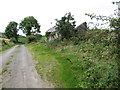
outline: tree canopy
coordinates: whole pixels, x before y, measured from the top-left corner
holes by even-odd
[[[70,14],[72,13],[67,13],[60,19],[62,20],[57,20],[56,18],[57,23],[56,21],[56,28],[61,35],[62,39],[66,38],[64,39],[70,39],[71,36],[73,36],[75,29],[75,25],[76,27],[75,22],[75,21],[72,15]]]
[[[25,17],[21,22],[19,26],[19,28],[24,32],[22,33],[26,34],[26,36],[37,33],[40,33],[40,26],[37,20],[32,16],[27,16],[29,17]]]
[[[5,34],[7,38],[12,39],[10,38],[14,38],[17,43],[18,41],[18,34],[17,33],[18,31],[17,26],[19,24],[13,21],[11,22],[10,22],[7,26],[5,30]]]

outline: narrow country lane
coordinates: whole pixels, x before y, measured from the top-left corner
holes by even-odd
[[[0,63],[2,63],[1,67],[0,68],[0,73],[1,71],[0,77],[1,75],[0,80],[1,78],[0,83],[2,86],[2,88],[47,88],[48,86],[40,77],[37,73],[36,69],[35,69],[33,61],[31,55],[28,51],[26,47],[23,45],[20,46],[18,45],[15,46],[5,52],[1,54],[0,55]]]

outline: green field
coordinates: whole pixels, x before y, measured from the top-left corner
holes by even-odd
[[[24,37],[20,37],[19,39],[18,37],[18,41],[24,43],[28,42],[26,41],[28,40]]]
[[[94,30],[91,30],[87,31],[85,36],[78,39],[74,39],[73,41],[66,41],[68,40],[61,41],[57,40],[49,43],[43,42],[45,41],[40,41],[36,43],[33,43],[26,45],[32,53],[33,55],[33,59],[37,61],[36,67],[37,71],[45,81],[49,81],[48,82],[53,84],[55,87],[60,88],[114,88],[119,87],[118,82],[119,84],[119,74],[118,49],[117,45],[116,32],[114,31],[110,31]],[[77,42],[78,44],[75,43]]]

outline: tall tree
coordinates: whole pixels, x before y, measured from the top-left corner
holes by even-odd
[[[15,42],[18,42],[18,33],[17,35],[18,30],[17,27],[18,25],[19,24],[13,21],[11,22],[7,25],[7,26],[5,30],[5,35],[8,36],[6,37],[10,39],[13,38],[15,39]]]
[[[60,19],[62,20],[57,20],[56,18],[57,23],[56,21],[56,28],[61,35],[62,39],[66,38],[64,39],[70,39],[70,37],[72,37],[74,33],[75,29],[75,25],[76,27],[75,22],[75,21],[73,17],[74,16],[70,14],[72,13],[67,13]]]
[[[24,32],[22,33],[26,34],[26,36],[37,33],[40,33],[40,26],[37,20],[32,16],[27,16],[29,17],[25,17],[21,22],[19,26],[19,28]]]

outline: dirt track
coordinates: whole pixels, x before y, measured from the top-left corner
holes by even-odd
[[[36,69],[35,71],[34,63],[31,57],[31,55],[28,51],[26,47],[23,45],[20,46],[16,45],[17,46],[13,47],[2,54],[0,54],[0,64],[2,61],[2,67],[0,67],[0,70],[3,71],[2,78],[2,83],[0,83],[1,84],[3,88],[44,88],[51,87],[47,85],[40,77],[37,73]]]

